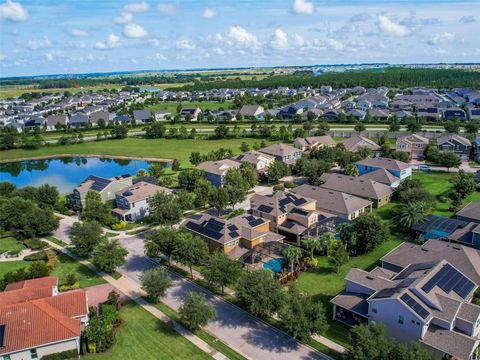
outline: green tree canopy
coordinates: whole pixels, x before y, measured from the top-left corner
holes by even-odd
[[[183,324],[185,324],[190,330],[195,331],[202,327],[207,325],[209,321],[213,320],[216,316],[216,313],[214,307],[211,303],[208,303],[203,293],[195,292],[189,292],[186,298],[181,306],[179,310],[180,318]]]

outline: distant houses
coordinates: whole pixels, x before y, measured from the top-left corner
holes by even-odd
[[[263,107],[259,105],[245,105],[240,109],[239,114],[247,118],[253,118],[260,119],[261,116],[265,111]]]

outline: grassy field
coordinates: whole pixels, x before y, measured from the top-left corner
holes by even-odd
[[[121,318],[125,321],[122,327],[117,331],[116,338],[116,342],[110,351],[100,354],[89,354],[83,357],[86,359],[115,359],[144,360],[173,359],[184,360],[211,359],[211,357],[196,347],[164,323],[159,320],[135,303],[128,301],[120,311]]]
[[[240,146],[243,141],[251,145],[262,142],[261,140],[252,138],[234,139],[210,140],[197,140],[187,139],[183,140],[169,139],[155,139],[125,138],[127,139],[105,141],[61,146],[55,145],[43,147],[35,150],[30,150],[18,149],[0,152],[0,160],[11,160],[23,158],[46,156],[65,154],[69,155],[80,154],[90,154],[120,156],[126,156],[150,158],[169,159],[175,158],[179,160],[183,167],[190,167],[189,158],[191,152],[196,151],[204,153],[221,148],[230,148],[235,153],[240,153]]]
[[[170,101],[166,101],[153,105],[147,106],[146,109],[150,110],[167,109],[171,111],[173,115],[177,114],[177,108],[180,103],[184,107],[199,107],[204,112],[207,110],[218,110],[219,108],[228,109],[234,104],[228,101],[224,102],[211,101],[193,102],[188,101],[182,102]]]
[[[67,91],[73,93],[93,91],[99,91],[105,89],[110,89],[114,88],[119,89],[123,87],[123,85],[113,84],[106,84],[104,85],[92,86],[73,88],[75,87],[67,88],[62,88],[42,89],[36,88],[32,85],[26,85],[4,86],[0,86],[0,99],[4,99],[12,97],[17,97],[25,93],[39,92],[52,93],[61,93]]]
[[[5,238],[0,238],[0,253],[3,253],[7,251],[9,252],[13,252],[17,253],[26,248],[25,247],[22,243],[21,243],[14,237],[3,237]]]
[[[24,268],[30,265],[25,261],[9,261],[7,262],[0,262],[0,277],[4,278],[3,277],[4,275],[9,272],[13,272],[21,268]]]

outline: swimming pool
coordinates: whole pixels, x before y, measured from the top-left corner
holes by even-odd
[[[274,272],[275,273],[281,273],[285,264],[286,264],[286,259],[282,258],[274,258],[270,260],[263,265],[264,268]]]

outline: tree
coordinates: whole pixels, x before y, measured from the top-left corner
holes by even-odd
[[[145,128],[145,137],[150,138],[162,138],[165,136],[166,132],[166,128],[164,124],[160,122],[154,122]]]
[[[200,152],[191,152],[189,159],[190,163],[192,163],[192,165],[196,166],[202,162]]]
[[[76,222],[71,225],[69,236],[74,246],[77,254],[83,257],[88,257],[93,250],[96,244],[100,243],[103,238],[103,230],[101,226],[98,222],[94,221],[87,221],[83,222]]]
[[[208,254],[208,248],[204,240],[191,234],[190,232],[182,232],[177,235],[177,242],[174,249],[172,254],[172,258],[176,261],[184,265],[189,267],[192,279],[194,278],[193,271],[193,265],[199,265],[207,258]]]
[[[344,174],[348,176],[352,176],[354,177],[359,176],[359,172],[357,166],[354,164],[348,164],[345,168],[344,170]]]
[[[339,235],[342,242],[347,248],[349,252],[353,253],[356,247],[356,242],[357,236],[352,225],[347,223],[343,223],[339,225],[338,230]]]
[[[375,248],[375,247],[388,239],[390,233],[387,224],[383,223],[381,219],[375,213],[368,213],[358,217],[353,227],[356,234],[356,252],[359,254],[364,254],[369,252]]]
[[[365,131],[366,129],[366,127],[364,123],[358,122],[357,122],[354,127],[354,129],[355,131],[360,133],[361,132]]]
[[[416,119],[410,118],[412,119],[407,119],[405,122],[407,129],[408,132],[412,132],[413,133],[421,131],[422,127],[422,126]]]
[[[179,184],[180,187],[188,191],[193,191],[198,180],[204,178],[204,173],[202,170],[196,169],[188,169],[190,170],[185,170],[180,172],[178,176],[178,180]]]
[[[160,298],[164,297],[168,288],[172,285],[172,280],[169,274],[165,268],[158,267],[146,271],[140,276],[140,280],[142,284],[142,288],[147,294],[150,299],[155,303],[159,302]]]
[[[400,131],[400,123],[399,125],[398,121],[392,121],[389,126],[389,131],[392,132],[396,132]]]
[[[397,189],[396,195],[400,201],[400,202],[404,204],[414,202],[419,203],[423,203],[427,209],[435,207],[435,197],[428,192],[423,185],[418,179],[405,179],[400,185]]]
[[[318,251],[321,250],[321,245],[319,240],[315,238],[310,238],[308,239],[303,241],[303,245],[306,249],[310,251],[310,258],[313,259],[314,257],[314,251]]]
[[[281,178],[282,178],[291,174],[290,169],[287,164],[279,160],[275,160],[269,168],[267,175],[267,178],[269,182],[277,183]]]
[[[161,225],[166,226],[172,226],[180,221],[184,210],[181,204],[178,200],[177,195],[172,194],[168,194],[161,192],[157,192],[152,196],[147,199],[150,211],[150,217],[155,221]]]
[[[447,121],[444,125],[445,130],[449,133],[453,133],[458,134],[460,129],[460,123],[457,119],[456,121]]]
[[[447,171],[449,171],[451,167],[456,168],[460,167],[460,166],[462,162],[461,159],[458,155],[453,152],[449,151],[442,153],[439,160],[439,164],[442,166],[447,167]]]
[[[47,184],[43,184],[38,187],[37,192],[37,202],[40,208],[44,208],[48,207],[54,209],[58,203],[59,195],[58,189],[54,186]]]
[[[215,190],[213,186],[209,180],[202,178],[198,179],[193,190],[193,191],[195,195],[195,204],[198,206],[205,207],[209,199],[211,192]]]
[[[45,262],[43,261],[34,261],[30,267],[28,271],[28,277],[32,279],[43,277],[45,277],[49,275],[49,270]]]
[[[480,126],[480,122],[470,121],[466,123],[465,128],[465,129],[467,133],[476,135],[478,133]]]
[[[408,230],[425,219],[427,207],[425,203],[419,202],[408,202],[403,205],[399,217],[399,222],[402,227]]]
[[[328,231],[327,231],[320,236],[319,241],[321,250],[328,256],[330,247],[330,244],[335,241],[336,241],[335,236],[332,232]]]
[[[337,274],[339,274],[341,266],[345,265],[348,261],[348,253],[343,243],[337,240],[330,243],[329,250],[328,261],[330,265],[334,268]]]
[[[302,250],[296,246],[288,245],[282,252],[283,255],[287,260],[290,266],[290,271],[293,275],[294,272],[295,264],[300,262],[300,261],[302,257]]]
[[[228,197],[228,202],[232,207],[233,211],[234,209],[236,204],[241,202],[245,200],[246,196],[246,191],[244,188],[240,187],[230,186],[226,186],[225,189],[227,193]]]
[[[128,134],[128,128],[124,125],[115,125],[111,131],[110,132],[110,133],[113,138],[120,139],[126,138]]]
[[[219,215],[223,209],[228,205],[230,199],[229,194],[226,188],[215,188],[214,190],[210,192],[209,200],[208,201],[210,205],[216,209]]]
[[[121,266],[125,263],[127,254],[128,256],[128,251],[119,244],[118,240],[105,238],[99,243],[94,247],[93,253],[92,262],[102,270],[108,273],[113,273],[117,267]]]
[[[246,305],[249,311],[254,315],[264,318],[274,313],[282,306],[284,299],[284,293],[278,281],[274,280],[270,271],[266,270],[259,270],[246,273],[241,279],[237,288],[237,296],[240,301]]]
[[[101,223],[99,224],[107,225],[111,224],[113,219],[112,220],[111,210],[108,205],[103,202],[99,193],[94,191],[89,191],[86,196],[85,205],[83,210],[81,213],[80,218],[85,221],[95,221]]]
[[[220,287],[222,295],[224,294],[224,288],[228,286],[236,283],[242,271],[242,263],[232,259],[226,253],[219,251],[215,251],[209,258],[202,270],[202,275],[209,285]]]
[[[228,126],[222,124],[214,129],[214,131],[216,135],[216,137],[222,139],[227,137],[229,132],[229,127],[226,127]]]
[[[183,324],[185,324],[190,330],[195,331],[202,327],[207,325],[209,321],[213,320],[216,316],[215,308],[212,304],[208,303],[203,293],[195,292],[189,292],[186,298],[181,306],[179,310],[180,318]]]
[[[167,257],[167,261],[169,262],[175,248],[176,240],[176,236],[178,231],[171,228],[161,227],[154,232],[150,232],[146,235],[145,248],[145,253],[148,257],[155,258],[159,258],[162,254]]]
[[[295,166],[295,170],[303,176],[308,177],[309,183],[316,186],[321,185],[320,177],[325,173],[331,171],[331,163],[321,160],[315,158],[311,159],[305,157],[298,160]]]
[[[165,168],[164,164],[160,163],[152,163],[154,164],[150,165],[149,170],[150,175],[156,178],[157,180],[162,177],[162,176],[165,172]]]
[[[456,175],[453,180],[454,185],[453,188],[462,198],[466,198],[470,194],[474,192],[476,188],[476,183],[474,174],[470,174],[465,172],[464,170],[460,170]]]
[[[250,145],[249,147],[248,143],[244,142],[242,142],[240,148],[242,152],[248,152],[250,149]]]
[[[392,352],[394,345],[386,336],[386,332],[384,326],[380,324],[363,324],[352,327],[349,336],[349,343],[351,347],[345,357],[346,359],[359,360],[385,360],[389,359],[389,354]]]
[[[0,182],[0,197],[12,197],[16,189],[16,185],[10,182],[6,181],[2,182]]]
[[[318,129],[316,133],[317,136],[322,136],[327,135],[328,131],[330,130],[330,126],[327,122],[323,121],[318,125]]]
[[[315,301],[310,297],[304,294],[300,294],[292,287],[287,294],[285,303],[280,309],[278,313],[286,332],[293,337],[302,341],[307,341],[311,335],[324,333],[327,330],[328,326],[325,310],[321,302]]]

